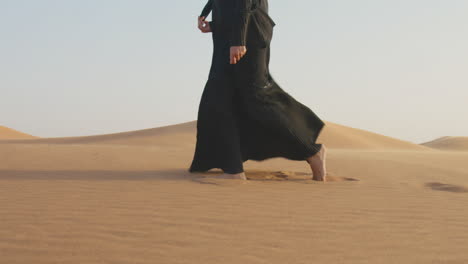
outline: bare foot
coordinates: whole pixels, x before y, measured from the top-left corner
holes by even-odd
[[[306,160],[309,164],[313,173],[313,180],[320,181],[326,181],[326,149],[325,145],[322,144],[322,146],[319,152],[312,156],[306,159]]]
[[[236,179],[247,180],[247,179],[244,172],[236,174],[224,173],[223,174],[217,177],[217,178],[228,179]]]

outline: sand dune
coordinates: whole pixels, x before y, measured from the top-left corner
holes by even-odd
[[[24,142],[30,144],[36,143],[59,144],[108,144],[131,145],[181,145],[194,143],[196,136],[196,121],[192,121],[179,124],[161,127],[125,132],[101,135],[74,137],[48,138],[42,138],[31,141],[12,140],[3,142],[20,143]],[[326,125],[319,138],[318,141],[332,148],[361,149],[396,149],[419,150],[430,149],[425,146],[420,145],[360,129],[345,126],[330,122],[325,121]]]
[[[248,181],[218,179],[219,170],[196,174],[187,173],[193,154],[195,139],[195,122],[188,122],[172,126],[96,136],[0,141],[0,263],[196,263],[210,264],[227,263],[383,263],[468,263],[468,222],[468,152],[434,150],[381,135],[328,122],[326,129],[319,139],[329,145],[327,165],[330,183],[313,182],[307,163],[276,158],[262,162],[248,161],[244,164]]]
[[[131,145],[164,144],[172,144],[185,143],[188,141],[193,141],[193,134],[196,133],[196,122],[193,121],[174,125],[132,131],[108,134],[87,136],[67,137],[45,138],[40,138],[32,141],[12,140],[8,140],[0,141],[0,143],[21,143],[36,144],[40,143],[47,144],[108,144]]]
[[[398,139],[367,131],[362,129],[354,128],[326,121],[326,125],[318,140],[318,141],[323,143],[332,148],[359,149],[396,149],[419,150],[427,150],[427,147]]]
[[[437,149],[446,150],[468,151],[468,137],[462,137],[446,136],[427,142],[421,144],[421,145]]]
[[[21,132],[15,130],[4,126],[0,126],[0,140],[5,139],[30,139],[37,138],[37,137]]]

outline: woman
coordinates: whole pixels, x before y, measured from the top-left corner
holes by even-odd
[[[223,177],[246,179],[242,163],[250,159],[259,161],[275,157],[282,157],[292,160],[304,160],[308,162],[313,174],[313,180],[325,181],[326,171],[325,163],[326,151],[325,146],[315,142],[325,123],[309,109],[280,88],[269,73],[270,44],[275,23],[268,15],[268,0],[209,0],[198,19],[198,27],[204,33],[211,32],[214,48],[209,76],[203,91],[198,111],[196,148],[189,172],[204,172],[216,167],[223,170]],[[212,11],[212,21],[205,20]]]

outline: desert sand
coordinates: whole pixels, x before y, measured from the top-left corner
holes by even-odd
[[[0,140],[11,139],[29,139],[38,138],[31,135],[24,133],[15,130],[4,126],[0,126]]]
[[[454,150],[467,151],[468,149],[468,137],[462,137],[446,136],[427,142],[420,144],[426,146],[433,148],[445,150]]]
[[[276,158],[261,162],[247,161],[245,165],[247,181],[215,178],[223,172],[216,170],[206,173],[192,174],[187,171],[193,156],[196,132],[196,121],[169,126],[104,135],[56,138],[38,138],[0,126],[0,263],[214,263],[468,263],[468,147],[466,138],[451,137],[419,145],[363,130],[328,122],[318,141],[328,146],[327,170],[329,182],[311,181],[311,173],[307,163]]]

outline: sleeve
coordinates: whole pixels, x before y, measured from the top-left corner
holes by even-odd
[[[233,13],[232,29],[231,40],[230,46],[246,46],[246,35],[247,25],[250,18],[250,12],[252,4],[252,0],[230,0],[235,2]]]
[[[206,18],[208,16],[212,9],[212,6],[213,0],[209,0],[203,9],[200,15],[200,17],[203,16]]]

